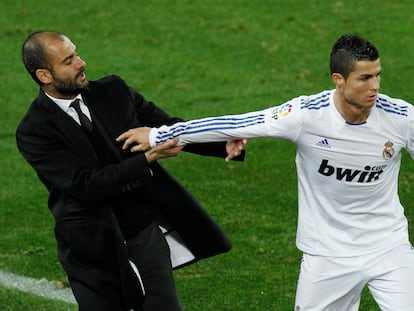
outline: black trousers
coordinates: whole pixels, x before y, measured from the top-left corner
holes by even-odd
[[[140,273],[146,294],[141,306],[135,311],[183,311],[177,295],[171,264],[169,247],[162,233],[156,224],[151,224],[134,237],[128,240],[128,251],[130,256],[130,260],[134,262]],[[83,283],[73,279],[69,279],[73,291],[77,300],[80,311],[132,311],[124,306],[119,280],[117,282],[116,271],[105,270],[100,269],[101,280],[98,286],[94,288],[90,288]]]
[[[169,247],[162,233],[156,224],[152,224],[144,230],[136,237],[127,241],[130,258],[136,265],[141,275],[146,294],[141,307],[143,311],[183,311],[177,295],[171,264]]]

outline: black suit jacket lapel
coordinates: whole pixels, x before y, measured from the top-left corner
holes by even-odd
[[[101,88],[97,88],[92,81],[90,87],[82,93],[82,95],[87,105],[98,118],[102,125],[106,130],[113,144],[117,136],[118,136],[126,130],[124,127],[125,125],[123,121],[119,119],[119,115],[125,112],[118,110],[121,109],[117,104],[117,99],[116,94],[114,95],[110,91]]]
[[[94,154],[96,159],[96,155],[91,144],[81,128],[78,123],[65,112],[55,103],[41,90],[38,98],[41,107],[45,112],[46,119],[45,122],[49,122],[54,124],[56,128],[60,133],[59,134],[63,136],[73,145],[75,150],[79,151],[80,150],[85,154]]]
[[[92,89],[92,91],[88,89],[82,95],[84,99],[85,103],[88,107],[91,114],[93,125],[94,123],[94,128],[100,135],[109,149],[118,161],[122,160],[122,153],[121,144],[116,143],[116,138],[121,132],[120,130],[116,131],[119,127],[117,120],[113,117],[115,113],[111,113],[114,108],[111,97],[109,92],[100,92],[96,90]]]

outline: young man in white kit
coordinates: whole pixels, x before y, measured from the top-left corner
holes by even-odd
[[[236,138],[273,137],[288,139],[297,145],[296,161],[298,180],[298,200],[299,212],[296,245],[304,253],[296,292],[295,311],[337,310],[352,311],[359,309],[361,291],[366,284],[381,310],[400,311],[414,310],[414,251],[409,241],[407,220],[398,195],[398,179],[402,148],[406,149],[414,159],[414,108],[410,103],[379,93],[381,66],[377,49],[369,42],[355,35],[344,35],[337,40],[331,51],[330,67],[335,89],[308,96],[299,96],[279,106],[245,114],[201,119],[153,129],[133,129],[120,136],[118,140],[125,140],[124,148],[131,148],[133,143],[138,143],[131,151],[147,148],[178,136],[180,144],[220,141]]]

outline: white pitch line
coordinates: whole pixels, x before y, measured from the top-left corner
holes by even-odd
[[[0,270],[0,285],[3,285],[5,287],[29,293],[48,299],[55,300],[59,300],[67,303],[76,304],[76,302],[71,290],[68,288],[61,289],[57,288],[55,283],[44,279],[37,279],[26,277],[20,276],[6,271]]]

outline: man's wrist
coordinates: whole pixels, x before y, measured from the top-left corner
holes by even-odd
[[[151,128],[149,132],[149,138],[148,136],[149,144],[151,148],[155,146],[155,139],[158,131],[157,130],[159,129],[155,128]]]

